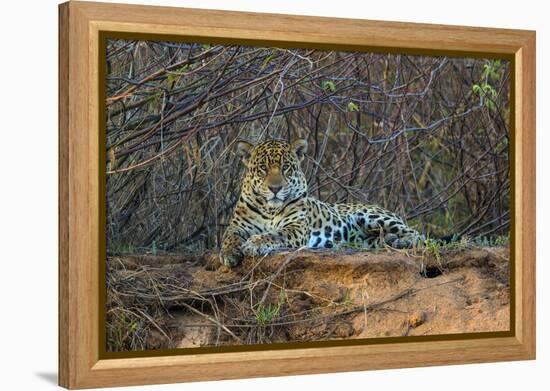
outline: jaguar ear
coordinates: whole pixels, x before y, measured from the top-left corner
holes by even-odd
[[[253,146],[252,144],[246,141],[242,140],[238,140],[237,143],[237,153],[241,158],[244,163],[247,164],[252,150]]]
[[[303,139],[298,139],[291,143],[292,151],[293,149],[301,163],[304,158],[307,151],[308,144],[307,140]]]

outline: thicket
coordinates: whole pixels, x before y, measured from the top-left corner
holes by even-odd
[[[509,98],[510,66],[503,60],[402,55],[392,54],[120,40],[109,40],[107,50],[106,110],[107,132],[107,240],[109,252],[198,252],[208,249],[217,249],[237,198],[244,169],[235,152],[235,140],[243,139],[255,142],[270,138],[286,139],[307,138],[310,147],[303,166],[308,179],[310,194],[328,202],[362,202],[379,204],[406,217],[409,224],[433,237],[449,236],[494,237],[507,234],[510,220]]]

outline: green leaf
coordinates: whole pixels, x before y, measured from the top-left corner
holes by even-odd
[[[335,92],[336,91],[336,87],[333,81],[329,80],[325,81],[323,81],[321,85],[322,89],[326,90],[329,89],[330,89],[331,92]]]
[[[262,64],[261,69],[263,70],[269,63],[274,57],[274,55],[273,53],[271,54],[265,58],[265,59]]]
[[[167,84],[170,85],[173,83],[176,78],[176,76],[172,73],[168,73],[167,80]]]
[[[351,100],[348,104],[348,111],[353,112],[359,111],[359,107],[353,102]]]

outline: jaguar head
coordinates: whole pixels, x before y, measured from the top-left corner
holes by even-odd
[[[247,168],[247,172],[243,182],[241,195],[246,201],[263,210],[272,213],[281,209],[286,203],[306,195],[307,191],[307,185],[306,178],[300,166],[307,150],[307,141],[303,139],[298,139],[291,143],[278,140],[268,140],[255,145],[249,143],[245,141],[239,141],[237,145],[238,152]]]

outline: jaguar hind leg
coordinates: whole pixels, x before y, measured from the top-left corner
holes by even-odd
[[[401,249],[419,246],[424,242],[425,238],[422,234],[411,228],[396,214],[377,206],[357,205],[340,206],[340,211],[345,213],[352,228],[358,232],[360,236],[365,237],[364,244],[369,248],[383,247],[387,245],[391,247]]]

